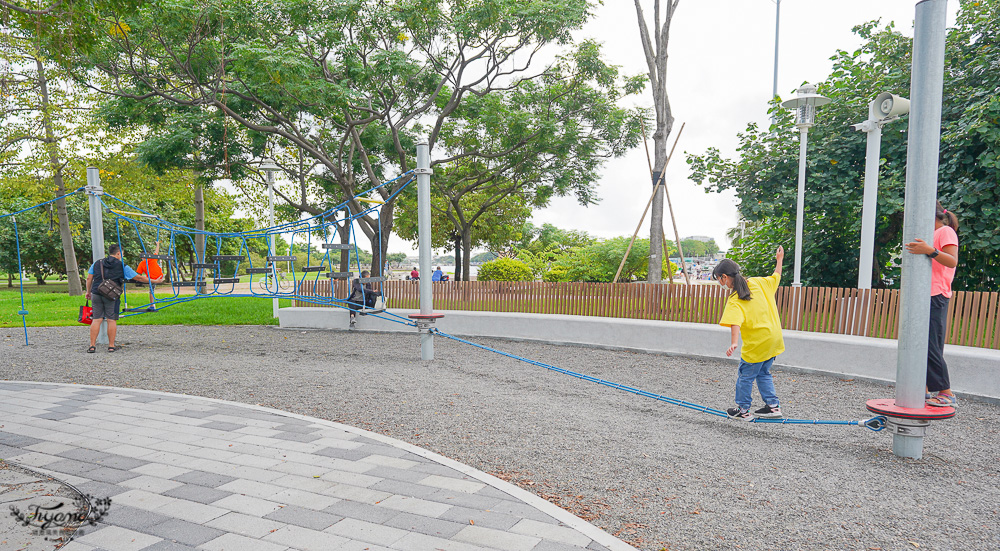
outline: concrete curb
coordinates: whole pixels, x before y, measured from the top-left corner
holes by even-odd
[[[635,551],[635,548],[592,524],[545,500],[515,485],[457,461],[394,438],[336,422],[261,406],[185,394],[122,387],[46,382],[5,380],[4,383],[55,386],[70,386],[106,390],[117,390],[129,392],[138,392],[166,397],[177,396],[231,406],[247,408],[324,425],[369,438],[433,461],[458,471],[465,475],[476,479],[522,501],[581,533],[612,551]]]
[[[442,332],[465,337],[489,337],[680,355],[735,362],[724,354],[729,337],[728,329],[712,324],[674,322],[583,316],[465,311],[438,311],[446,315],[434,324]],[[859,378],[890,384],[896,380],[897,341],[847,335],[791,331],[783,331],[786,350],[776,361],[776,366],[798,371],[822,373],[840,377]],[[961,396],[1000,404],[1000,350],[945,345],[945,354],[954,390]],[[279,309],[280,327],[291,329],[347,329],[348,314],[339,308],[296,307]],[[375,316],[358,317],[358,330],[416,332],[412,326],[400,322],[417,310],[396,310]],[[414,353],[418,354],[419,345],[415,343]]]

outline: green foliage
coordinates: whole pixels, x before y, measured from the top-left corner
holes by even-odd
[[[453,190],[434,206],[446,224],[440,238],[469,252],[474,239],[489,245],[509,243],[531,206],[543,204],[553,195],[575,193],[582,201],[591,202],[594,167],[637,141],[637,118],[615,104],[625,86],[613,68],[602,61],[596,42],[574,44],[572,35],[590,17],[591,0],[495,0],[487,2],[354,0],[323,3],[277,0],[273,2],[152,0],[137,7],[130,3],[95,4],[86,14],[88,42],[63,60],[77,76],[117,99],[101,113],[104,120],[118,127],[137,124],[147,132],[140,157],[151,166],[194,169],[202,179],[232,175],[237,184],[259,183],[247,163],[264,152],[279,159],[305,154],[307,167],[318,166],[298,189],[279,198],[297,211],[316,214],[328,206],[413,168],[417,136],[427,136],[436,167],[435,180]],[[373,215],[358,220],[379,260],[386,249],[397,201],[379,207],[382,227]],[[66,33],[44,25],[40,43],[56,52]],[[405,178],[374,192],[384,200],[406,182]],[[356,203],[350,207],[355,214],[367,207]],[[552,51],[553,56],[533,56],[539,50]]]
[[[471,262],[474,263],[481,264],[492,260],[498,258],[498,254],[491,252],[485,252],[476,255],[471,258]]]
[[[278,319],[272,317],[272,300],[249,297],[214,297],[161,308],[156,314],[146,314],[120,318],[119,325],[277,325]],[[25,301],[29,314],[26,319],[29,327],[72,326],[86,330],[76,322],[79,307],[85,303],[82,297],[65,296],[65,285],[51,285],[27,290]],[[15,314],[20,308],[20,297],[17,289],[10,290],[0,288],[0,327],[21,327],[21,317]],[[130,286],[128,292],[130,305],[148,303],[148,290],[133,291]],[[36,292],[47,287],[57,287],[59,292]],[[283,299],[279,303],[281,307],[291,306],[291,301]],[[165,297],[167,293],[156,293]]]
[[[590,245],[575,249],[556,260],[544,277],[557,281],[575,281],[608,282],[614,281],[615,275],[628,247],[630,239],[626,237],[617,237],[596,242]],[[649,239],[637,239],[633,245],[619,277],[619,282],[646,280],[648,270]],[[676,267],[668,260],[664,260],[663,271],[665,278],[673,274]]]
[[[552,267],[546,272],[545,272],[542,279],[546,282],[567,282],[571,281],[569,273],[569,268],[565,266],[557,265]]]
[[[42,283],[46,277],[56,274],[65,274],[65,266],[57,223],[55,219],[54,205],[32,210],[16,215],[17,232],[14,231],[14,220],[10,217],[0,219],[0,271],[16,275],[18,271],[18,254],[17,241],[20,240],[21,265],[27,275]],[[0,198],[0,213],[14,212],[35,205],[34,201],[23,198],[7,199]],[[74,244],[78,258],[84,255],[89,245],[89,239],[84,243],[78,239]],[[86,208],[81,209],[78,201],[71,203],[72,214],[86,216]]]
[[[502,257],[486,263],[479,267],[477,279],[481,281],[531,281],[534,279],[531,269],[523,262],[519,260],[505,257]]]
[[[701,257],[713,255],[719,252],[719,248],[714,239],[708,241],[704,241],[693,239],[682,239],[681,243],[685,257]],[[668,246],[670,250],[676,252],[676,248],[668,240]]]
[[[790,285],[793,279],[792,269],[794,260],[789,252],[794,250],[794,233],[788,230],[787,220],[767,218],[755,223],[746,224],[741,237],[736,229],[731,236],[733,245],[725,255],[739,264],[743,273],[749,276],[763,276],[770,275],[775,267],[775,252],[778,245],[782,245],[786,252],[784,266],[789,269],[783,269],[780,284],[785,285]]]
[[[528,266],[532,273],[534,279],[542,279],[544,275],[548,272],[551,265],[554,262],[563,254],[555,250],[546,250],[534,253],[526,249],[522,249],[517,252],[516,258]]]
[[[394,253],[387,255],[387,259],[390,264],[395,267],[400,267],[405,261],[406,263],[407,255],[404,253]]]
[[[833,71],[818,91],[834,101],[818,110],[817,124],[810,129],[805,204],[802,280],[804,285],[853,287],[856,283],[865,158],[866,135],[848,128],[865,117],[872,94],[886,90],[906,97],[910,83],[911,40],[892,28],[872,21],[854,29],[866,42],[855,52],[838,51],[833,57]],[[1000,202],[1000,102],[995,92],[1000,86],[1000,72],[995,69],[1000,56],[1000,0],[961,3],[956,24],[947,35],[938,196],[943,205],[959,217],[959,264],[953,288],[971,290],[993,290],[1000,275],[1000,235],[995,231]],[[798,153],[790,112],[774,107],[776,123],[768,132],[751,124],[740,136],[736,159],[724,159],[716,148],[688,158],[692,180],[705,185],[708,191],[736,190],[741,217],[753,228],[749,243],[734,242],[735,249],[765,251],[782,242],[788,250],[794,230]],[[879,173],[873,282],[875,287],[898,286],[905,179],[907,119],[883,127]],[[772,243],[760,242],[769,235]]]
[[[518,249],[527,250],[535,253],[548,250],[568,251],[574,248],[583,247],[593,244],[596,240],[585,232],[577,230],[565,230],[547,223],[538,228],[527,222],[522,229],[522,239],[517,243]]]

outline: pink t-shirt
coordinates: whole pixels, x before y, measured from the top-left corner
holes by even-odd
[[[933,259],[932,261],[932,269],[931,296],[942,295],[947,298],[952,297],[952,292],[951,285],[957,268],[947,267]],[[957,246],[959,244],[957,234],[950,226],[945,225],[935,230],[934,234],[933,245],[937,250],[942,251],[945,246],[953,245]]]

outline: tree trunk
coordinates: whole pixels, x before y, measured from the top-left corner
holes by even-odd
[[[36,66],[41,97],[41,108],[49,158],[49,162],[56,190],[56,196],[60,197],[66,193],[62,172],[63,165],[59,156],[50,116],[49,96],[44,66],[40,60],[36,58]],[[73,240],[69,225],[68,212],[65,199],[61,198],[56,201],[59,230],[62,244],[65,270],[68,284],[68,295],[73,296],[81,296],[83,292]]]
[[[466,276],[466,280],[471,280],[471,274],[470,270],[471,264],[471,237],[472,229],[471,226],[463,230],[462,239],[462,249],[464,253],[462,258],[463,272]],[[456,259],[458,254],[456,253]]]
[[[13,275],[12,273],[8,273],[8,283],[7,287],[13,287]]]
[[[665,167],[667,155],[667,139],[672,129],[673,119],[666,86],[667,68],[667,52],[670,25],[679,0],[666,0],[663,18],[659,12],[660,2],[654,4],[652,36],[650,33],[639,0],[635,0],[640,36],[647,64],[656,115],[656,127],[653,135],[654,149],[653,175],[656,180]],[[648,281],[659,283],[662,279],[662,264],[664,251],[662,246],[664,190],[662,186],[657,188],[652,205],[650,232],[650,254],[648,264]]]
[[[466,270],[462,261],[463,256],[461,251],[463,250],[461,236],[456,233],[453,237],[455,256],[455,260],[454,264],[455,268],[455,281],[467,281],[469,272]]]
[[[393,218],[394,204],[387,203],[382,205],[379,210],[379,222],[380,226],[376,226],[375,230],[371,236],[370,241],[372,249],[372,261],[371,270],[372,276],[381,276],[384,271],[387,249],[392,227]]]
[[[205,216],[203,190],[203,185],[200,181],[196,181],[194,193],[195,219],[195,228],[200,231],[195,234],[195,247],[196,251],[195,258],[195,263],[206,263],[205,252],[205,236],[202,232],[205,230]],[[192,268],[192,277],[197,281],[205,281],[205,269],[196,269]],[[206,287],[205,283],[197,284],[198,293],[206,293]]]
[[[342,225],[337,223],[337,229],[340,239],[340,243],[345,245],[350,243],[350,218],[346,218]],[[340,272],[346,272],[350,270],[350,251],[346,249],[341,249],[340,254]]]

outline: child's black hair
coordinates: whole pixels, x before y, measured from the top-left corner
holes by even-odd
[[[747,301],[752,299],[750,291],[745,278],[740,272],[740,267],[736,262],[730,259],[722,259],[715,268],[712,274],[712,278],[717,280],[720,275],[725,275],[733,281],[733,291],[737,294],[739,299]]]
[[[935,215],[936,219],[941,221],[945,225],[950,227],[957,232],[959,226],[957,216],[952,212],[945,209],[939,201],[936,203],[936,210]]]

